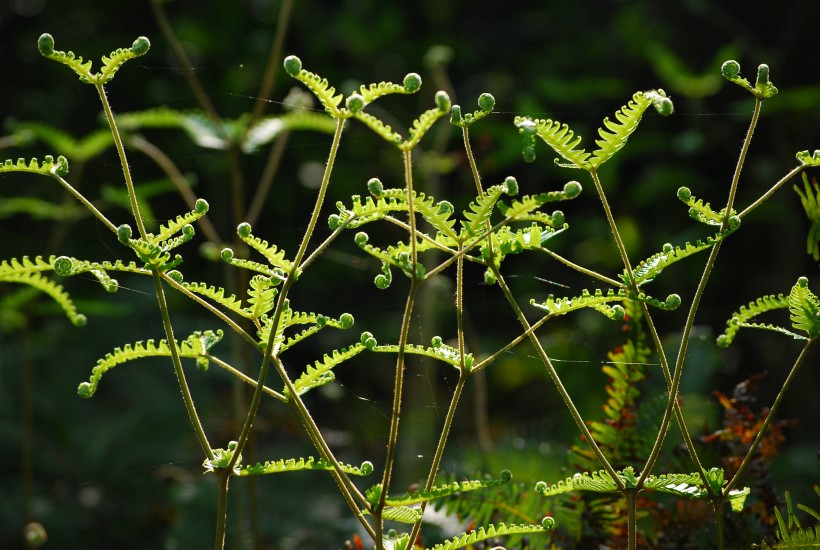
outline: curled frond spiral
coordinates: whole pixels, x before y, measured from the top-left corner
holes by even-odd
[[[91,73],[92,62],[76,56],[72,51],[65,52],[54,49],[54,39],[49,33],[43,33],[38,40],[38,48],[41,54],[45,57],[66,65],[74,71],[82,82],[90,84],[107,84],[123,64],[127,61],[145,54],[150,49],[150,43],[148,39],[142,36],[137,38],[130,48],[120,48],[103,57],[101,70],[96,73]]]

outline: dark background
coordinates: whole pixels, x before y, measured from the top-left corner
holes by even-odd
[[[757,64],[765,61],[781,94],[766,103],[741,183],[738,203],[743,209],[795,165],[794,152],[820,147],[820,85],[816,22],[820,20],[820,3],[808,0],[762,5],[708,0],[497,3],[482,9],[472,2],[393,3],[347,0],[295,3],[284,47],[346,94],[362,83],[402,79],[407,72],[417,71],[425,82],[419,95],[381,100],[375,112],[399,129],[432,104],[435,91],[443,87],[468,112],[482,91],[496,96],[496,113],[473,129],[473,144],[486,186],[514,174],[524,194],[557,189],[570,179],[580,178],[586,193],[562,208],[572,228],[554,243],[558,252],[612,274],[620,264],[590,182],[555,166],[543,146],[534,165],[523,164],[513,116],[553,117],[571,124],[589,143],[597,127],[638,90],[661,87],[675,99],[676,115],[663,119],[649,112],[624,151],[601,172],[633,262],[659,250],[662,244],[703,238],[674,194],[680,185],[721,207],[751,111],[751,96],[719,77],[720,63],[734,57],[752,82]],[[90,323],[75,329],[44,299],[28,300],[20,309],[26,322],[3,325],[0,340],[0,546],[17,548],[27,519],[44,523],[53,548],[202,548],[211,544],[215,503],[213,480],[200,474],[200,459],[169,364],[149,360],[121,366],[106,376],[93,400],[78,399],[76,389],[98,357],[130,341],[162,337],[155,300],[145,280],[121,276],[122,291],[106,296],[88,279],[63,281]],[[143,34],[152,40],[149,54],[126,64],[107,89],[114,111],[122,113],[166,105],[183,110],[199,108],[147,2],[4,0],[0,4],[0,116],[5,122],[2,159],[60,154],[41,143],[15,141],[14,121],[40,121],[80,137],[100,127],[99,102],[92,87],[81,84],[67,68],[41,58],[35,45],[41,32],[53,34],[57,49],[72,50],[99,65],[99,57]],[[694,432],[715,430],[720,416],[713,390],[727,392],[751,374],[769,371],[758,406],[770,404],[800,346],[776,334],[742,335],[734,349],[719,353],[712,345],[732,310],[760,295],[787,291],[801,274],[816,278],[817,265],[804,252],[808,226],[797,196],[786,187],[746,220],[740,238],[727,240],[699,316],[681,393]],[[558,480],[577,432],[558,397],[526,346],[507,354],[487,371],[490,456],[479,452],[475,389],[469,386],[444,463],[451,470],[511,468],[518,479]],[[165,9],[218,113],[232,119],[252,110],[279,13],[280,1],[257,0],[237,2],[168,2]],[[230,548],[248,548],[246,517],[259,517],[264,548],[336,548],[356,530],[328,475],[303,473],[267,477],[258,482],[259,510],[252,511],[249,484],[232,484]],[[406,284],[397,273],[392,288],[380,293],[370,283],[379,266],[363,258],[348,235],[297,287],[293,307],[335,315],[350,310],[358,319],[353,331],[334,333],[294,350],[288,364],[294,373],[326,352],[352,343],[366,329],[386,342],[395,340]],[[340,367],[339,382],[307,399],[345,462],[381,461],[389,411],[393,361],[378,358]],[[324,164],[330,137],[317,132],[291,135],[272,195],[253,232],[293,254],[312,206],[311,173]],[[540,335],[554,358],[577,361],[556,364],[586,417],[599,418],[606,380],[598,365],[621,338],[617,327],[590,313],[560,321]],[[0,258],[60,254],[90,259],[116,259],[121,252],[115,239],[89,217],[70,225],[17,214],[0,219]],[[420,365],[410,371],[398,487],[420,479],[426,469],[455,377],[438,366]],[[812,353],[778,416],[799,419],[770,470],[777,488],[805,496],[817,478],[817,358]],[[145,137],[162,148],[195,183],[194,191],[212,204],[209,216],[227,243],[237,222],[230,206],[231,161],[227,152],[198,148],[176,130],[146,130]],[[365,181],[378,175],[388,187],[401,185],[401,157],[360,125],[351,125],[344,137],[323,221],[335,202],[365,191]],[[441,122],[415,157],[418,188],[464,208],[475,191],[456,130]],[[468,320],[474,353],[491,353],[519,332],[496,287],[486,287],[478,270],[468,273]],[[213,365],[206,375],[191,369],[189,379],[212,443],[220,447],[236,436],[236,386]],[[592,283],[532,254],[505,263],[520,300],[576,292]],[[296,419],[276,402],[266,402],[256,424],[258,461],[313,453]],[[415,341],[456,334],[449,280],[440,278],[419,305],[433,315],[413,328]],[[107,150],[67,178],[92,199],[121,184],[121,171],[113,148]],[[34,195],[63,205],[64,192],[44,178],[13,175],[0,180],[0,198]],[[698,256],[668,271],[652,288],[658,297],[677,291],[688,303],[704,261]],[[176,334],[216,327],[188,304],[173,298]],[[190,244],[184,269],[189,278],[219,282],[224,269],[197,256]],[[268,154],[263,149],[240,159],[247,206]],[[168,220],[186,209],[168,185],[150,202],[155,218]],[[147,158],[131,153],[130,164],[137,183],[161,180],[163,175]],[[279,70],[268,113],[281,113],[281,101],[296,83]],[[656,315],[672,342],[686,311]],[[128,220],[128,211],[104,199],[106,214],[118,223]],[[216,352],[240,363],[228,337]],[[0,296],[9,297],[18,289],[5,284]]]

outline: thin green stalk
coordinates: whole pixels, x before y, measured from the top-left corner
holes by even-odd
[[[231,470],[217,470],[215,473],[217,480],[217,517],[215,539],[214,546],[215,550],[222,550],[225,544],[227,521],[227,500],[230,475]]]
[[[295,282],[298,266],[305,253],[317,223],[328,187],[344,124],[344,119],[338,119],[331,146],[328,160],[311,217],[300,245],[293,262],[293,267],[287,277],[280,291],[272,318],[271,331],[269,339],[265,348],[265,352],[258,379],[241,433],[237,441],[236,451],[231,459],[228,470],[233,468],[249,436],[260,403],[264,385],[269,369],[272,356],[279,354],[274,345],[277,332],[276,328],[280,321],[288,291]],[[281,371],[285,378],[287,384],[287,374]]]
[[[135,190],[127,160],[121,136],[117,128],[116,121],[107,98],[103,84],[97,83],[95,85],[103,107],[105,115],[112,133],[115,145],[120,161],[132,211],[139,233],[142,238],[146,238],[147,234]]]
[[[620,490],[624,489],[624,485],[620,478],[595,441],[584,420],[563,384],[551,360],[533,331],[523,312],[519,306],[502,276],[494,264],[489,264],[494,273],[497,281],[519,321],[527,332],[531,342],[571,415],[587,443],[604,469],[608,472]]]
[[[574,263],[566,258],[545,247],[540,247],[537,249],[543,252],[572,269],[608,284],[617,288],[624,288],[624,284],[621,282]]]
[[[98,209],[80,193],[67,181],[63,178],[55,174],[51,176],[57,181],[71,194],[79,201],[99,220],[110,230],[115,234],[118,228]]]
[[[636,508],[636,499],[638,492],[636,489],[628,489],[623,492],[626,499],[628,526],[628,550],[636,550],[637,546],[637,531]]]
[[[736,487],[749,464],[771,422],[798,370],[804,361],[810,347],[816,341],[817,337],[809,340],[804,346],[794,363],[788,375],[767,414],[756,436],[737,471],[724,489],[724,494],[727,494]]]
[[[188,415],[196,436],[202,449],[208,460],[214,460],[214,455],[197,413],[190,390],[188,386],[176,343],[167,304],[162,285],[162,281],[158,272],[154,269],[152,272],[155,290],[161,313],[163,325],[171,354],[172,361]]]
[[[471,372],[467,370],[465,362],[466,348],[464,334],[463,289],[463,256],[457,263],[456,290],[456,308],[458,343],[460,360],[459,377],[452,396],[431,465],[425,485],[424,491],[430,491],[435,483],[435,479],[438,473],[457,407],[465,384]],[[415,541],[420,531],[422,520],[420,519],[413,526],[410,536],[410,541]],[[422,516],[428,502],[423,502],[420,507]]]
[[[717,533],[717,546],[718,550],[723,550],[725,545],[724,523],[724,506],[725,502],[723,498],[716,498],[713,502],[713,508],[715,516],[716,529]]]
[[[214,455],[197,413],[185,376],[177,348],[167,304],[162,286],[161,275],[156,269],[152,269],[152,277],[154,281],[156,295],[161,314],[164,329],[171,353],[172,361],[187,412],[196,436],[204,453],[209,460],[213,459]],[[102,83],[96,83],[96,87],[110,128],[119,157],[133,214],[141,237],[146,238],[147,233],[144,224],[121,137]]]
[[[381,549],[383,545],[383,526],[382,513],[390,486],[395,462],[401,411],[406,361],[405,349],[409,338],[410,325],[416,297],[421,282],[416,276],[417,256],[415,210],[414,211],[411,150],[404,150],[403,154],[405,178],[408,200],[409,237],[411,252],[411,282],[406,301],[402,321],[399,338],[394,381],[393,400],[384,469],[382,479],[382,492],[374,511],[374,516],[376,520],[376,539],[377,549]]]
[[[783,185],[795,176],[800,173],[805,169],[805,166],[799,165],[793,169],[777,182],[764,194],[740,213],[738,215],[739,218],[743,218],[752,211],[762,204]]]
[[[672,384],[669,390],[669,397],[657,437],[645,466],[638,481],[638,487],[642,486],[646,478],[650,473],[659,455],[668,427],[670,417],[676,401],[689,340],[698,308],[718,255],[722,243],[721,239],[714,244],[711,250],[696,290],[682,331],[681,340],[674,368]],[[745,160],[759,117],[762,100],[756,99],[751,121],[744,140],[732,180],[726,207],[726,216],[721,227],[721,232],[728,227],[729,216],[734,200],[740,177]],[[707,483],[706,488],[711,492],[710,487]]]
[[[208,360],[216,365],[232,374],[242,381],[251,386],[256,388],[257,381],[243,373],[217,357],[210,355],[204,355]],[[276,391],[264,385],[263,391],[267,394],[284,403],[288,403],[288,398]]]

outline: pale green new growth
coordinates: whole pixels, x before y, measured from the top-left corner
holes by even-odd
[[[334,350],[330,355],[325,354],[321,360],[317,360],[312,366],[308,365],[305,371],[293,384],[298,395],[302,395],[307,392],[317,387],[327,384],[335,379],[335,375],[332,369],[355,356],[366,349],[365,345],[361,343],[357,343],[349,347],[338,350]],[[289,398],[289,390],[285,387],[282,393]]]
[[[171,357],[171,349],[167,341],[163,339],[156,343],[152,338],[144,342],[140,341],[117,348],[98,361],[92,370],[90,380],[79,385],[78,390],[79,397],[88,398],[95,393],[102,377],[105,373],[116,366],[132,360],[149,357]],[[207,355],[212,347],[222,339],[223,334],[222,330],[213,331],[209,330],[202,332],[198,331],[193,333],[185,339],[176,343],[176,350],[180,357],[197,359],[197,365],[201,368],[206,368],[208,363]]]
[[[329,471],[334,469],[334,465],[323,459],[316,459],[313,457],[289,459],[282,459],[274,461],[268,461],[235,469],[235,475],[242,476],[250,476],[271,474],[309,470],[316,470]],[[356,466],[340,463],[341,469],[346,473],[351,475],[362,476],[370,475],[373,471],[373,465],[369,462],[364,462],[360,466]]]
[[[14,162],[9,159],[5,160],[0,166],[0,173],[23,172],[35,173],[50,176],[55,175],[60,176],[64,176],[68,174],[68,162],[64,156],[58,156],[56,163],[52,155],[46,155],[41,164],[36,157],[28,160],[21,158]]]
[[[682,187],[678,189],[677,196],[682,202],[690,207],[689,214],[692,219],[708,225],[718,226],[722,226],[726,216],[725,212],[725,208],[718,212],[715,212],[708,203],[696,198],[687,187]],[[740,220],[736,214],[734,208],[730,214],[730,225],[739,226]]]
[[[731,344],[740,328],[750,328],[768,330],[782,333],[799,340],[810,340],[820,335],[820,299],[808,287],[808,278],[800,277],[787,296],[780,294],[761,297],[740,308],[737,312],[733,313],[728,321],[726,330],[717,338],[717,344],[722,347],[727,347]],[[775,310],[788,308],[792,325],[791,329],[771,323],[760,323],[750,321],[760,315]],[[794,331],[803,331],[806,335],[800,334]]]
[[[80,80],[85,83],[99,85],[108,83],[119,69],[126,61],[145,54],[150,49],[150,43],[147,38],[141,36],[135,40],[129,49],[120,48],[102,57],[102,69],[96,73],[91,73],[92,61],[84,61],[82,57],[76,57],[72,51],[65,52],[54,49],[54,38],[49,34],[45,33],[38,39],[38,49],[43,56],[68,66],[78,75]]]
[[[78,313],[76,306],[63,286],[49,279],[42,274],[46,271],[56,271],[55,264],[59,259],[52,256],[46,261],[40,256],[35,257],[33,261],[24,255],[21,259],[14,258],[0,262],[0,283],[12,283],[28,285],[46,294],[54,300],[62,309],[71,322],[76,326],[84,326],[87,320],[85,315]]]
[[[429,491],[419,490],[418,491],[397,496],[389,496],[385,498],[385,503],[389,506],[410,506],[460,493],[495,487],[509,483],[512,479],[512,475],[510,471],[504,469],[498,479],[489,479],[458,481],[433,486]]]
[[[811,223],[807,238],[806,247],[807,253],[813,257],[815,261],[820,260],[820,248],[817,243],[820,243],[820,189],[815,178],[810,185],[808,177],[803,172],[802,177],[804,186],[802,191],[795,185],[793,188],[800,197],[801,202],[807,217]]]

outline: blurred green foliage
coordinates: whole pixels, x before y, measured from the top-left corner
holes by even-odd
[[[750,100],[719,78],[720,63],[733,56],[746,68],[768,62],[781,93],[767,103],[741,186],[755,196],[794,165],[794,152],[820,146],[820,66],[816,54],[816,23],[820,18],[820,2],[795,0],[769,5],[732,0],[525,2],[480,7],[470,2],[296,1],[284,46],[347,93],[362,82],[399,81],[407,71],[419,72],[425,84],[418,97],[385,100],[383,116],[400,128],[430,104],[435,90],[444,89],[468,110],[482,91],[496,96],[496,112],[472,131],[483,179],[494,184],[514,173],[526,194],[560,187],[568,177],[543,158],[533,165],[522,164],[514,115],[559,117],[587,136],[637,89],[663,88],[675,99],[676,113],[670,120],[650,115],[623,153],[603,170],[629,251],[637,259],[656,251],[660,243],[694,238],[674,192],[682,184],[704,199],[724,193],[751,110]],[[81,401],[74,392],[98,357],[124,342],[160,336],[155,301],[142,280],[127,280],[117,298],[102,300],[94,283],[68,283],[90,323],[78,330],[12,285],[0,288],[0,484],[0,547],[21,548],[24,522],[35,518],[46,527],[51,548],[203,548],[211,544],[215,487],[198,473],[200,460],[169,366],[160,362],[129,366],[109,378],[94,401]],[[0,6],[2,159],[62,153],[27,134],[15,121],[45,122],[79,139],[100,129],[99,105],[92,91],[38,54],[35,41],[43,31],[55,34],[61,47],[95,58],[144,34],[152,40],[152,51],[121,73],[109,88],[114,110],[123,113],[167,105],[182,110],[198,106],[147,2],[11,0]],[[474,408],[487,402],[489,441],[511,460],[532,448],[525,475],[546,477],[577,439],[576,430],[526,346],[519,346],[488,371],[488,396],[476,391],[457,418],[448,468],[515,468],[515,464],[478,464]],[[169,19],[220,116],[233,119],[252,109],[280,11],[280,0],[204,3],[180,0],[164,3]],[[802,252],[809,223],[801,214],[799,197],[782,190],[781,197],[744,222],[746,238],[727,242],[699,321],[706,336],[741,302],[790,285],[796,273],[815,274],[817,266]],[[336,548],[355,530],[328,476],[302,473],[263,481],[254,489],[234,484],[231,515],[260,519],[262,548]],[[60,219],[75,215],[61,190],[33,178],[0,181],[0,251],[3,258],[52,252],[114,260],[116,242],[89,219],[81,219],[68,231]],[[390,372],[365,368],[345,373],[312,404],[334,445],[347,450],[351,463],[368,457],[388,423]],[[357,326],[389,334],[399,320],[381,317],[402,296],[390,290],[377,294],[370,283],[375,270],[350,243],[309,276],[313,288],[299,308],[342,311],[356,300]],[[305,218],[312,174],[324,163],[329,138],[319,133],[291,134],[274,186],[281,192],[266,205],[253,231],[291,251]],[[599,364],[620,336],[592,313],[557,323],[543,338],[583,411],[593,419],[605,397]],[[749,375],[766,369],[781,378],[783,345],[763,336],[724,356],[706,345],[694,347],[682,398],[703,403],[693,413],[706,429],[717,427],[717,406],[707,398],[712,389],[726,391]],[[231,163],[228,153],[198,148],[175,130],[148,130],[144,133],[169,156],[213,207],[209,216],[226,240],[236,225],[228,198]],[[421,474],[436,430],[410,429],[441,420],[453,379],[422,364],[411,380],[402,480],[409,484]],[[329,204],[363,191],[369,177],[400,180],[400,158],[364,129],[351,126],[334,177]],[[419,188],[465,206],[474,188],[454,130],[442,123],[417,157]],[[780,484],[817,470],[814,390],[820,383],[818,369],[804,369],[781,414],[807,419],[793,431],[772,474]],[[618,270],[619,260],[593,194],[587,193],[565,209],[572,233],[555,243],[560,253]],[[518,332],[495,289],[483,286],[478,271],[469,285],[471,333],[496,340],[469,342],[474,353],[496,348]],[[295,419],[280,407],[264,405],[256,426],[258,456],[296,456],[308,446]],[[236,391],[220,373],[196,374],[190,381],[209,429],[228,437],[235,431],[232,409]],[[103,196],[110,212],[124,208],[116,194],[122,175],[113,149],[87,162],[72,157],[72,181],[90,196]],[[508,263],[518,293],[536,296],[587,283],[545,261],[511,258]],[[160,221],[185,209],[162,174],[146,157],[131,153],[135,179],[151,184],[152,215]],[[446,333],[454,323],[446,281],[427,289],[431,323],[414,334]],[[696,262],[669,272],[655,293],[691,293],[701,266]],[[246,204],[250,201],[268,152],[262,149],[240,159]],[[342,296],[324,280],[339,261],[347,266],[360,290]],[[178,334],[206,328],[181,299],[174,306]],[[293,83],[280,71],[267,112],[279,113]],[[253,548],[245,522],[234,522],[228,539],[231,548]],[[19,196],[36,196],[62,208],[57,212],[7,202]],[[311,515],[300,514],[292,499],[313,503]],[[217,274],[221,268],[202,259],[201,270]],[[541,474],[531,472],[540,455],[548,466]],[[667,330],[680,326],[682,317],[669,315]],[[251,510],[251,490],[259,494],[259,511]],[[329,335],[328,347],[345,344],[339,335]],[[588,392],[589,380],[600,381],[600,391]],[[764,389],[760,404],[772,401]]]

